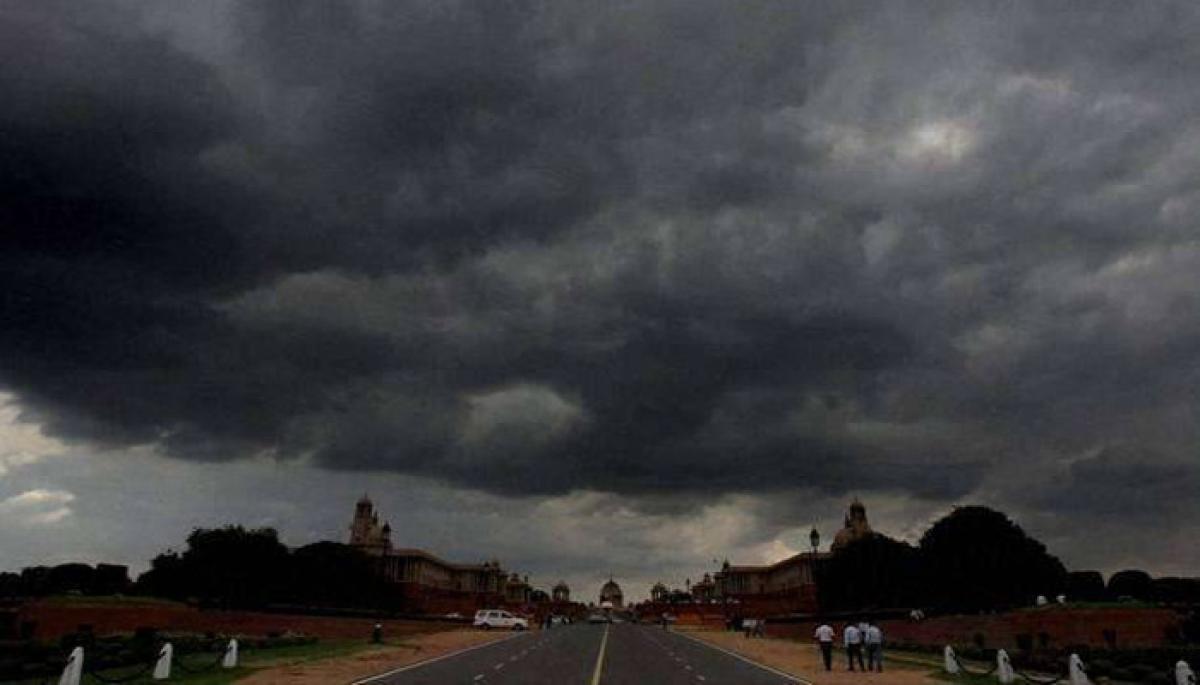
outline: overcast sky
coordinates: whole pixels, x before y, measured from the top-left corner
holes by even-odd
[[[831,540],[849,497],[861,496],[877,529],[911,540],[956,502],[999,506],[1073,567],[1196,575],[1200,566],[1200,406],[1200,9],[1192,2],[939,3],[664,0],[615,1],[89,2],[33,0],[0,5],[0,438],[0,568],[74,560],[145,563],[200,524],[276,525],[289,545],[344,538],[355,498],[369,490],[393,525],[395,542],[469,562],[495,556],[545,587],[563,577],[588,599],[611,572],[636,597],[657,580],[683,585],[726,557],[742,563],[772,561],[804,547],[812,524]]]

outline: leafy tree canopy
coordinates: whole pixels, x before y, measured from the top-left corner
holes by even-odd
[[[944,608],[960,610],[989,610],[1031,604],[1037,595],[1053,596],[1065,590],[1067,576],[1065,567],[1057,558],[1049,554],[1043,544],[1029,536],[1003,513],[981,506],[960,506],[934,524],[921,538],[920,549],[924,580],[933,594],[933,603]]]

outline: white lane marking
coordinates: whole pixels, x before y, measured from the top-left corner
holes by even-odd
[[[706,678],[702,675],[697,674],[697,679],[702,682],[706,680]]]
[[[601,677],[609,632],[609,625],[606,625],[601,642],[593,674],[590,685],[599,685]]]
[[[477,674],[479,675],[474,676],[473,681],[478,681],[483,679],[484,678],[484,674]]]
[[[498,640],[473,646],[422,661],[352,682],[351,685],[365,685],[399,673],[417,669],[440,661],[452,658],[483,648],[496,645],[521,637],[521,632]]]
[[[737,653],[682,633],[677,632],[673,634],[703,646],[733,657],[743,662],[787,679],[791,682],[801,683],[803,685],[814,685],[813,682],[757,662]]]
[[[494,666],[494,670],[501,670],[506,665],[502,662],[500,663],[499,663]]]

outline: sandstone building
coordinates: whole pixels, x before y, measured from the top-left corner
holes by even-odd
[[[740,605],[742,613],[751,614],[755,613],[770,614],[815,612],[817,608],[817,593],[816,566],[824,559],[853,542],[872,534],[864,505],[856,499],[850,505],[844,520],[844,527],[836,534],[829,553],[814,551],[802,552],[768,565],[733,565],[726,561],[719,572],[713,577],[713,589],[705,588],[702,601],[732,602]]]
[[[609,581],[603,585],[600,592],[599,601],[602,608],[622,609],[623,605],[623,594],[619,585],[610,577]]]
[[[350,527],[350,545],[376,558],[380,575],[394,585],[398,597],[406,609],[415,613],[460,613],[467,615],[477,609],[505,606],[516,608],[528,604],[531,599],[531,589],[527,581],[516,574],[508,574],[495,559],[472,565],[447,561],[421,549],[397,548],[392,545],[390,524],[381,521],[372,501],[365,495],[355,505],[354,517]]]
[[[570,588],[564,581],[560,581],[552,590],[552,601],[558,603],[570,603]]]

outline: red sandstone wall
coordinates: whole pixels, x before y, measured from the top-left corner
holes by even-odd
[[[1117,648],[1127,649],[1165,646],[1178,632],[1180,618],[1173,610],[1138,608],[1070,608],[1048,607],[1044,609],[1012,612],[1006,614],[973,616],[962,615],[931,618],[918,622],[903,620],[884,620],[879,622],[889,643],[911,643],[936,647],[948,644],[961,646],[974,644],[976,634],[983,634],[986,647],[1017,651],[1017,636],[1023,634],[1031,635],[1035,647],[1042,647],[1038,635],[1044,633],[1048,638],[1047,648],[1055,649],[1084,645],[1096,648],[1108,647],[1103,631],[1110,630],[1115,632]],[[767,623],[768,635],[810,640],[817,624],[816,620],[796,623]]]
[[[387,636],[424,632],[462,625],[457,623],[430,621],[378,620],[367,618],[326,617],[248,612],[199,610],[190,607],[169,605],[103,606],[72,606],[32,603],[19,608],[17,623],[34,622],[34,639],[50,641],[77,630],[82,625],[90,625],[94,633],[99,636],[133,632],[140,627],[151,627],[168,632],[199,633],[213,632],[223,634],[258,636],[289,631],[324,638],[367,638],[376,623],[382,623]]]

